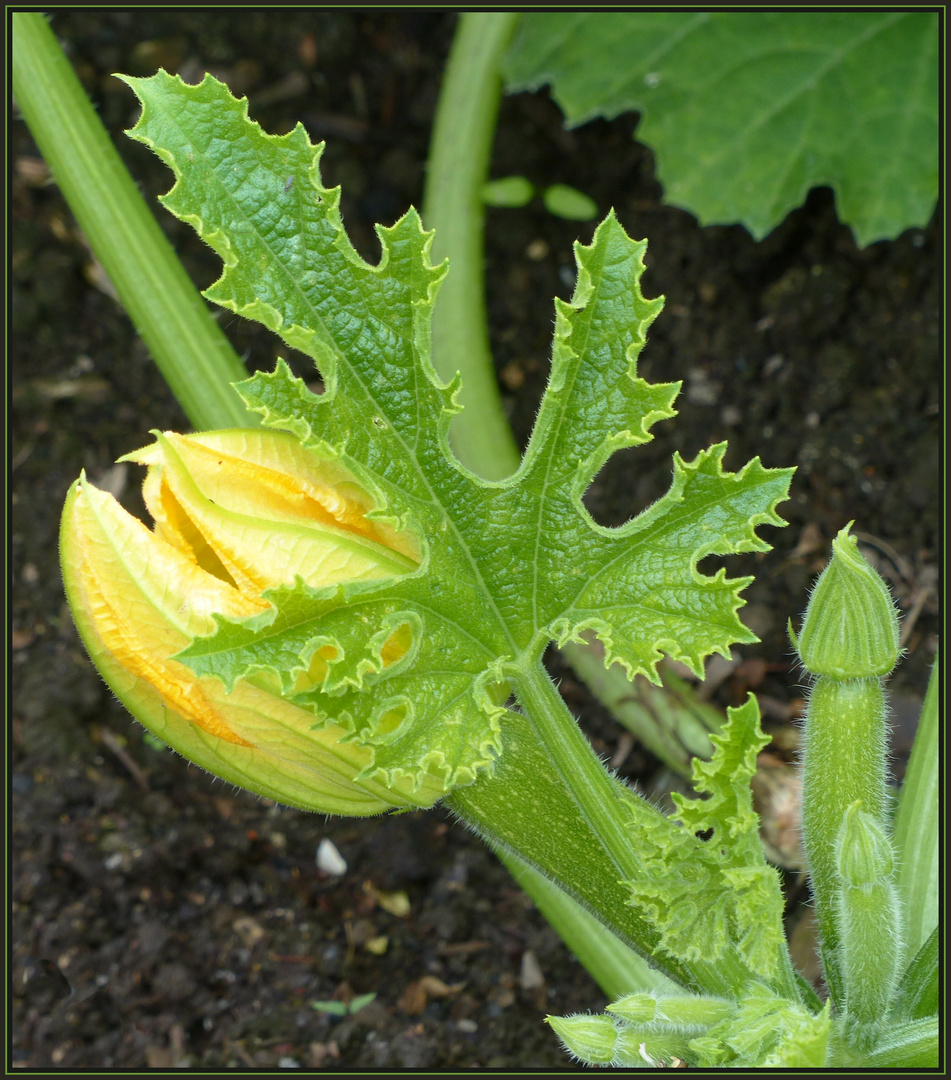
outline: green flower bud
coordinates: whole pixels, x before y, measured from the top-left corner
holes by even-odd
[[[840,882],[837,899],[840,941],[838,955],[844,988],[845,1006],[852,1042],[866,1050],[874,1040],[878,1024],[884,1017],[898,984],[902,951],[900,903],[893,875],[894,857],[892,846],[883,828],[869,815],[861,810],[858,800],[846,809],[835,846]]]
[[[639,1024],[648,1023],[654,1020],[657,1010],[657,1000],[649,994],[634,993],[636,994],[625,995],[607,1006],[607,1011],[611,1014],[633,1024]]]
[[[866,813],[861,810],[861,801],[857,800],[847,808],[839,833],[836,854],[837,868],[847,886],[863,886],[883,881],[890,876],[894,867],[894,857],[892,847],[883,829]]]
[[[849,535],[850,522],[833,541],[833,556],[818,580],[810,598],[797,646],[802,663],[810,673],[841,679],[863,678],[886,675],[894,668],[900,653],[898,619],[893,601],[884,582],[859,553],[856,539]]]
[[[546,1021],[556,1032],[569,1053],[589,1064],[608,1064],[614,1059],[617,1034],[615,1023],[610,1017],[603,1014],[578,1014],[566,1017],[547,1016]]]

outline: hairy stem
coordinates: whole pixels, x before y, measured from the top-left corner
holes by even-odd
[[[516,683],[517,695],[540,741],[548,752],[560,777],[571,792],[582,815],[591,829],[600,839],[620,878],[633,878],[639,873],[640,865],[634,854],[630,833],[632,818],[621,804],[621,791],[582,733],[548,674],[540,664],[526,664]]]
[[[645,962],[688,991],[730,996],[747,976],[735,955],[718,962],[684,963],[658,950],[660,934],[639,909],[630,905],[630,894],[615,861],[632,865],[637,832],[636,815],[661,815],[603,769],[544,671],[536,664],[543,692],[535,697],[519,686],[525,713],[512,712],[505,721],[503,751],[491,775],[482,775],[471,785],[453,789],[445,799],[446,805],[476,831],[497,851],[515,857],[515,868],[527,863],[537,874],[521,878],[521,883],[596,979],[606,976],[603,965],[604,935],[598,923],[643,959],[629,974],[635,989],[647,990],[651,987],[638,982]],[[559,752],[558,743],[585,759],[608,801],[583,813],[585,773],[574,767],[572,754]],[[603,815],[612,817],[611,831],[620,850],[611,855],[603,837],[594,831]],[[554,751],[540,736],[536,726],[541,711],[550,713],[537,726],[553,734]],[[603,987],[608,994],[615,992],[614,977],[609,969]],[[579,903],[593,918],[577,919]],[[567,763],[567,778],[556,763],[558,757]],[[544,691],[547,680],[554,698]]]
[[[838,954],[839,936],[837,897],[842,885],[836,868],[836,841],[841,821],[848,807],[858,799],[874,819],[883,820],[886,802],[884,718],[885,710],[883,690],[877,677],[864,680],[842,680],[820,677],[812,690],[807,708],[803,757],[803,797],[802,820],[803,839],[808,856],[825,977],[833,1000],[841,1006],[846,998]]]
[[[17,104],[67,202],[167,383],[196,429],[258,426],[258,417],[248,412],[230,383],[247,377],[247,372],[186,273],[123,164],[43,14],[23,11],[12,15],[13,88]]]

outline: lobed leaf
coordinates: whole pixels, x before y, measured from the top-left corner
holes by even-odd
[[[219,619],[217,631],[178,654],[197,672],[215,675],[230,687],[239,679],[277,679],[294,702],[312,711],[317,725],[334,721],[374,754],[366,773],[386,780],[440,776],[447,790],[492,769],[500,751],[509,679],[527,663],[537,663],[550,640],[575,640],[592,629],[605,645],[606,658],[656,680],[656,664],[664,651],[698,670],[705,656],[753,637],[737,618],[743,580],[702,574],[697,565],[705,555],[767,549],[755,530],[759,524],[783,524],[774,507],[785,497],[792,470],[767,470],[756,459],[735,475],[722,469],[724,446],[714,447],[687,464],[677,457],[669,493],[619,530],[595,525],[581,499],[598,469],[616,449],[647,442],[652,424],[671,415],[678,384],[651,385],[636,375],[636,359],[663,301],[644,299],[639,287],[645,244],[631,241],[612,214],[600,225],[589,248],[576,245],[578,285],[570,303],[558,302],[551,374],[527,453],[516,475],[493,484],[469,474],[452,455],[446,436],[459,383],[442,384],[429,361],[429,321],[444,268],[429,264],[430,241],[413,209],[390,228],[377,227],[383,256],[373,267],[353,252],[339,216],[339,190],[321,186],[319,153],[300,126],[284,137],[267,136],[248,118],[246,106],[209,75],[196,87],[161,72],[149,79],[127,79],[144,104],[132,136],[153,147],[177,174],[165,206],[192,225],[223,256],[224,273],[205,295],[242,316],[258,319],[318,363],[326,392],[314,395],[283,363],[238,385],[243,397],[268,425],[290,430],[318,454],[342,461],[372,495],[375,517],[416,534],[422,559],[418,571],[395,579],[317,590],[298,585],[269,591],[270,611],[240,624]],[[400,626],[412,639],[404,658],[384,665],[381,649]],[[319,678],[309,677],[317,650],[331,657]]]
[[[572,127],[597,116],[612,117],[630,109],[642,113],[637,138],[653,149],[667,200],[696,214],[702,224],[742,222],[758,240],[802,202],[811,186],[831,185],[841,219],[852,226],[860,245],[895,236],[910,225],[925,226],[934,210],[938,193],[939,103],[939,25],[937,12],[881,10],[867,11],[671,11],[530,13],[523,16],[505,67],[509,91],[535,89],[548,83]]]
[[[777,976],[785,940],[782,923],[783,902],[777,870],[767,865],[758,838],[758,818],[753,809],[750,780],[756,768],[756,755],[770,740],[761,732],[757,702],[752,696],[744,706],[730,710],[724,730],[711,736],[715,749],[711,761],[694,760],[694,783],[698,794],[707,798],[687,799],[675,793],[675,819],[639,821],[637,846],[643,872],[628,884],[633,906],[644,911],[661,935],[661,949],[682,960],[718,959],[736,951],[753,977],[767,981]]]

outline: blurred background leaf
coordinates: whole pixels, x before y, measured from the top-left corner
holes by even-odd
[[[840,220],[851,226],[860,245],[895,236],[908,227],[927,224],[938,195],[938,13],[882,11],[540,13],[523,16],[505,62],[507,91],[534,90],[548,83],[571,128],[596,117],[612,118],[630,109],[642,113],[637,138],[655,151],[658,180],[664,185],[666,200],[695,214],[702,224],[743,223],[757,240],[768,234],[818,184],[832,187]]]

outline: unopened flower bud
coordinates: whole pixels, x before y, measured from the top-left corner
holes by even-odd
[[[854,802],[846,810],[839,830],[836,847],[837,867],[842,879],[837,897],[840,934],[839,953],[844,984],[845,1007],[854,1042],[867,1049],[874,1040],[876,1025],[881,1022],[894,996],[900,974],[902,957],[902,911],[893,872],[895,861],[892,845],[883,827],[861,808],[861,802]]]
[[[589,1064],[606,1064],[611,1062],[614,1057],[617,1034],[615,1023],[611,1018],[603,1014],[578,1014],[565,1017],[548,1016],[546,1020],[559,1036],[568,1052]]]
[[[883,830],[870,815],[861,810],[861,802],[857,801],[847,808],[839,832],[836,852],[837,868],[847,886],[863,886],[886,880],[894,869],[894,856],[891,843]]]
[[[823,675],[839,679],[855,679],[886,675],[895,667],[900,653],[898,621],[894,604],[885,583],[858,551],[857,542],[846,525],[833,542],[833,556],[818,580],[811,595],[797,644],[799,654],[805,668],[814,675]]]
[[[291,805],[329,813],[367,816],[392,807],[433,804],[444,792],[441,782],[428,774],[390,786],[359,776],[373,761],[373,750],[346,739],[346,729],[283,698],[263,672],[237,681],[230,692],[215,676],[199,676],[175,657],[196,638],[214,633],[217,615],[237,621],[268,610],[264,590],[301,579],[312,589],[393,577],[417,568],[415,538],[369,516],[374,500],[339,463],[324,460],[287,433],[254,430],[159,436],[155,444],[126,458],[149,466],[143,494],[156,525],[152,532],[83,476],[70,488],[61,524],[61,558],[68,601],[88,652],[112,690],[146,728],[195,763],[240,786]],[[384,667],[405,655],[410,643],[407,632],[395,630],[381,648]],[[335,657],[332,645],[315,654],[305,678],[318,683]]]
[[[636,1024],[648,1023],[654,1020],[657,1013],[657,1001],[651,994],[634,993],[623,996],[607,1006],[607,1011],[629,1023]]]

